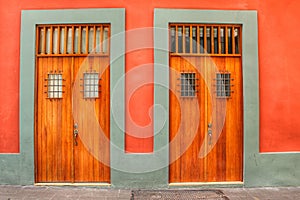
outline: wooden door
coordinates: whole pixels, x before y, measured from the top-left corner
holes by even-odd
[[[35,119],[35,181],[39,183],[56,182],[74,183],[87,182],[95,182],[110,183],[109,153],[110,96],[109,77],[109,25],[94,25],[42,25],[37,27],[36,80]]]
[[[170,156],[169,179],[170,183],[191,182],[220,182],[243,181],[243,115],[242,82],[241,47],[241,27],[237,25],[172,24],[170,27],[170,102]]]

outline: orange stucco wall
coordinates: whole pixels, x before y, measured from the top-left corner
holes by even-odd
[[[297,57],[300,52],[300,19],[300,0],[228,0],[224,2],[217,0],[180,0],[176,1],[170,0],[153,0],[149,1],[131,0],[104,0],[100,1],[94,0],[54,0],[48,1],[30,0],[0,0],[0,102],[0,153],[14,153],[19,152],[19,70],[20,26],[21,10],[32,9],[96,8],[126,8],[126,30],[147,27],[151,27],[153,23],[154,8],[174,8],[207,9],[257,10],[259,22],[259,62],[260,84],[260,151],[269,152],[300,151],[300,74],[300,69]],[[152,151],[153,141],[151,137],[153,129],[150,110],[153,103],[153,84],[147,84],[140,88],[130,96],[127,95],[126,126],[128,134],[126,138],[126,150],[134,152],[147,152]],[[144,73],[136,75],[132,74],[126,80],[126,92],[130,91],[130,87],[136,87],[134,78],[146,79],[151,82],[153,78],[153,50],[145,49],[130,51],[131,45],[145,45],[145,43],[152,45],[152,32],[140,37],[130,36],[126,37],[126,45],[130,52],[126,56],[126,68],[127,72],[142,65],[147,64],[148,68]],[[133,136],[146,137],[145,139],[138,139]],[[136,124],[146,129],[136,128]]]

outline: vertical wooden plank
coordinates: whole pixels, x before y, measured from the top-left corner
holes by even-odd
[[[94,177],[95,167],[94,163],[95,159],[94,155],[97,150],[95,149],[94,148],[94,140],[99,138],[99,134],[97,131],[97,129],[99,125],[99,123],[91,125],[90,121],[88,118],[85,122],[85,126],[88,127],[89,127],[87,134],[87,141],[88,145],[85,149],[87,150],[89,170],[85,170],[85,181],[89,181],[94,182],[94,179],[96,179],[96,177]],[[91,71],[92,71],[96,70],[98,73],[98,69],[96,69],[93,63],[94,59],[94,57],[88,57],[87,59],[88,61],[87,62]],[[89,103],[85,106],[90,106],[94,109],[95,109],[95,105],[96,99],[91,99],[87,102]]]
[[[53,54],[53,26],[51,26],[50,29],[50,41],[49,42],[50,46],[50,50],[49,54]]]
[[[98,182],[100,181],[104,174],[102,173],[103,171],[100,161],[102,161],[102,158],[101,153],[102,155],[104,151],[101,148],[101,144],[100,146],[101,141],[99,135],[100,137],[101,132],[95,132],[93,137],[93,157],[94,155],[93,166],[94,170],[93,171],[93,181]],[[97,119],[101,128],[103,127],[102,123],[101,123],[103,119],[102,120],[101,114],[104,111],[101,109],[102,93],[103,92],[99,93],[99,98],[95,99],[95,113],[97,117]],[[93,64],[94,68],[99,74],[100,77],[101,75],[100,64],[101,62],[100,57],[94,57]],[[101,89],[103,88],[101,87],[100,87]],[[99,130],[94,130],[97,131]]]
[[[228,54],[228,26],[225,26],[225,31],[224,29],[225,35],[224,33],[225,41],[225,54]]]
[[[100,85],[101,83],[101,88],[100,86],[101,91],[99,94],[99,98],[96,99],[95,104],[95,111],[98,118],[99,126],[100,126],[100,130],[95,130],[98,132],[95,134],[94,143],[94,153],[95,151],[94,160],[94,177],[95,177],[94,181],[101,181],[101,177],[103,177],[103,182],[105,174],[104,169],[104,165],[100,162],[102,161],[103,162],[104,161],[103,157],[105,153],[105,149],[101,149],[101,146],[107,149],[103,146],[106,144],[100,145],[101,141],[101,137],[104,133],[101,132],[101,129],[105,131],[105,125],[103,125],[103,121],[105,121],[105,119],[103,119],[102,115],[105,111],[102,106],[103,102],[104,104],[104,99],[103,95],[105,95],[106,89],[104,84],[106,80],[102,70],[101,65],[103,62],[103,58],[98,57],[94,57],[94,66],[96,71],[99,72],[99,78],[101,78]]]
[[[204,53],[207,54],[207,39],[206,28],[206,24],[203,28],[203,32],[204,44]]]
[[[58,28],[57,35],[58,33],[57,38],[57,54],[61,54],[63,52],[60,52],[60,43],[61,37],[60,39],[61,35],[60,36],[61,32],[60,34],[61,30],[61,26],[58,26]]]
[[[186,36],[185,27],[183,24],[182,29],[182,53],[186,53],[186,45],[185,47],[186,43]]]
[[[236,126],[229,120],[233,120],[236,121],[235,117],[234,116],[233,117],[235,108],[234,107],[235,101],[235,97],[234,97],[227,100],[226,111],[227,109],[226,118],[226,126],[224,131],[225,131],[227,136],[226,141],[226,161],[227,162],[226,175],[227,179],[232,180],[232,171],[235,170],[235,165],[232,161],[233,157],[235,157],[235,148],[236,138],[234,137],[235,133],[234,132],[236,131],[234,126]],[[232,58],[226,57],[225,60],[226,70],[234,74],[234,68],[232,65]]]
[[[178,27],[179,26],[175,25],[176,29],[175,27],[175,52],[178,53]]]
[[[192,55],[193,51],[193,34],[192,36],[193,32],[193,27],[194,26],[190,25],[190,33],[189,37],[190,39],[190,52]]]
[[[43,41],[41,42],[43,42],[42,49],[42,54],[45,54],[46,52],[46,27],[45,26],[43,27],[44,33]]]
[[[70,159],[71,167],[70,165],[71,175],[70,173],[72,182],[75,182],[75,151],[76,149],[74,141],[74,126],[76,122],[74,120],[74,113],[73,115],[74,110],[73,106],[71,107],[69,107],[72,112],[73,119],[72,117],[70,121],[71,122],[70,125],[71,134],[68,141],[71,147]],[[73,101],[72,100],[77,97],[73,94],[75,87],[74,85],[75,75],[75,70],[76,62],[75,57],[72,57],[71,59],[70,72],[69,77],[70,75],[70,87],[72,87],[72,93],[70,89],[70,97],[69,101]],[[71,105],[70,103],[69,105]],[[78,47],[79,49],[79,46]]]
[[[82,42],[82,33],[81,28],[83,27],[79,26],[78,31],[78,54],[81,54],[82,52],[82,45],[81,40]]]
[[[214,28],[215,27],[211,26],[210,34],[211,38],[211,54],[212,54],[216,53],[214,51]]]
[[[217,180],[216,177],[216,169],[217,159],[216,150],[215,146],[212,146],[214,141],[215,141],[215,137],[216,133],[214,128],[216,125],[214,118],[214,112],[215,100],[213,97],[213,91],[207,90],[206,91],[206,109],[205,107],[206,113],[206,121],[204,129],[205,129],[206,134],[207,138],[206,145],[207,155],[205,159],[206,159],[206,181],[210,182],[214,182]],[[208,85],[213,85],[214,73],[214,65],[213,61],[211,57],[207,57],[205,65],[206,69],[206,80]],[[208,131],[208,124],[212,124],[212,137],[209,136]],[[212,149],[209,153],[208,150],[212,148]]]
[[[47,153],[47,132],[45,128],[44,128],[46,120],[45,121],[46,117],[45,115],[39,115],[38,120],[39,118],[39,135],[40,143],[39,147],[40,147],[39,151],[40,153],[39,157],[40,161],[39,169],[41,177],[42,178],[38,181],[46,181],[47,179],[47,161],[46,157]],[[46,69],[47,63],[47,58],[40,58],[41,62],[40,63],[39,69],[40,73],[40,79],[39,84],[46,85],[47,83],[46,79],[47,77],[47,67]],[[47,87],[45,88],[40,88],[39,92],[40,96],[38,97],[40,97],[38,102],[39,104],[38,109],[39,107],[39,112],[46,113],[45,111],[47,107],[47,104],[46,100],[47,94],[43,92],[47,92]]]
[[[236,149],[238,153],[237,155],[239,155],[237,161],[237,168],[236,172],[235,179],[239,181],[243,181],[243,159],[244,161],[243,154],[243,143],[244,139],[243,132],[244,127],[243,126],[243,94],[242,65],[242,57],[239,57],[235,59],[235,74],[236,80],[235,84],[237,85],[236,92],[237,90],[237,99],[236,104],[237,108],[237,119],[240,123],[238,124],[237,131],[237,136],[238,144],[237,149]]]
[[[68,36],[68,31],[67,26],[64,26],[64,52],[62,53],[67,54],[67,50]]]
[[[107,50],[106,54],[109,55],[110,55],[110,38],[111,30],[109,25],[107,28],[108,30],[108,31],[107,35],[108,33],[107,37],[106,46],[107,46]]]
[[[103,46],[104,31],[103,25],[101,25],[100,34],[100,52],[103,53],[104,51],[104,47],[103,49],[104,44]]]
[[[242,55],[243,50],[242,52],[243,46],[242,40],[243,42],[242,36],[243,38],[242,31],[242,26],[240,26],[239,29],[239,54]]]
[[[52,157],[53,151],[53,140],[52,136],[53,130],[53,100],[47,99],[46,106],[46,110],[47,110],[46,114],[45,123],[44,121],[46,132],[46,142],[47,140],[46,147],[47,151],[46,158],[47,168],[46,170],[47,174],[47,178],[46,176],[47,181],[52,182],[53,180],[53,164],[52,166],[53,160],[53,155]],[[52,63],[52,59],[49,57],[47,57],[47,60],[48,74],[50,70],[51,71],[53,72]]]
[[[227,159],[227,164],[228,168],[225,174],[228,176],[228,180],[235,181],[242,181],[243,151],[243,130],[242,123],[234,123],[234,121],[242,121],[242,96],[241,63],[239,57],[226,58],[226,64],[227,68],[232,74],[233,81],[234,87],[233,86],[234,93],[232,93],[232,97],[227,101],[229,101],[228,116],[228,121],[227,123],[228,129],[226,130],[228,135],[228,139],[226,142],[229,146],[227,150],[228,154]]]
[[[235,54],[236,54],[235,41],[235,28],[236,27],[232,26],[232,53]]]
[[[205,182],[206,180],[207,182],[207,173],[208,169],[207,160],[208,160],[207,155],[207,149],[208,141],[207,134],[208,116],[208,91],[206,86],[204,89],[203,101],[204,107],[203,127],[202,127],[204,135],[204,140],[202,145],[204,146],[204,154],[206,155],[203,160],[204,170],[203,178]],[[208,76],[207,69],[207,57],[204,57],[203,64],[204,69],[203,70],[203,74],[206,82],[207,78],[206,77]],[[206,30],[204,30],[204,43],[206,40]]]
[[[78,141],[78,136],[77,139],[77,145],[75,145],[75,139],[76,138],[72,137],[73,149],[73,154],[72,171],[73,181],[76,182],[77,182],[77,180],[80,175],[78,169],[79,164],[78,164],[81,158],[78,156],[80,156],[79,152],[78,147],[80,141]],[[73,90],[78,90],[77,85],[75,85],[75,82],[77,74],[77,66],[79,65],[79,61],[80,57],[74,57],[73,60],[72,73],[73,71],[72,77],[72,81],[74,86]],[[78,113],[78,111],[77,113],[78,108],[77,104],[74,104],[73,109],[73,111],[74,123],[71,125],[78,124],[79,127],[79,125],[78,116],[77,118]],[[73,98],[76,102],[77,99],[75,98],[80,98],[77,96],[77,92],[75,91],[72,92],[76,92],[76,93],[74,96],[73,94]],[[81,38],[81,27],[79,25],[79,37],[77,38]],[[78,42],[79,48],[77,49],[81,49],[81,39]],[[81,53],[81,50],[79,50],[79,53]],[[74,130],[73,128],[73,130],[72,133]]]
[[[186,97],[181,99],[181,116],[183,120],[184,125],[180,131],[181,139],[181,152],[184,155],[180,158],[181,160],[181,180],[184,182],[194,182],[195,178],[199,176],[199,171],[193,167],[197,162],[197,157],[195,154],[195,144],[197,144],[195,137],[197,138],[198,133],[192,128],[199,122],[192,120],[196,118],[197,112],[192,111],[196,109],[197,103],[197,99],[193,97]],[[194,72],[193,65],[195,65],[195,57],[185,57],[181,65],[185,69],[181,70],[190,73]]]
[[[197,31],[196,35],[197,39],[197,53],[200,54],[200,32],[199,25],[197,25]]]
[[[229,99],[228,99],[226,107],[227,107],[226,120],[226,136],[227,134],[226,142],[227,146],[226,147],[226,160],[227,164],[226,173],[226,178],[229,180],[234,180],[234,171],[239,170],[236,167],[235,162],[238,156],[236,149],[236,146],[238,142],[236,137],[234,136],[238,133],[236,133],[236,126],[239,124],[235,124],[237,120],[235,114],[236,107],[235,109],[236,99],[236,94]],[[233,59],[235,58],[231,58],[227,57],[226,60],[226,70],[227,70],[233,74],[230,75],[235,76],[235,70]]]
[[[178,99],[176,97],[176,92],[179,96],[180,95],[180,91],[178,91],[178,87],[175,86],[181,82],[176,78],[179,78],[180,65],[180,61],[179,57],[170,57],[170,90],[169,94],[170,96],[170,122],[171,122],[169,127],[170,129],[170,161],[169,180],[171,183],[174,182],[180,182],[180,177],[181,163],[180,159],[175,159],[179,157],[180,153],[180,140],[175,138],[179,137],[178,135],[180,120],[180,107]]]
[[[75,54],[75,46],[74,48],[75,44],[75,29],[73,25],[72,26],[72,37],[71,41],[72,39],[71,50],[71,54]]]
[[[37,160],[36,165],[37,163],[36,167],[35,165],[37,173],[36,176],[36,181],[39,182],[45,179],[45,173],[43,177],[43,171],[44,173],[43,167],[45,166],[43,154],[43,142],[46,140],[43,140],[43,134],[44,136],[43,129],[43,115],[40,114],[36,116],[37,121],[35,125],[37,127],[35,135],[35,141],[37,141],[37,145],[35,147],[35,151],[36,153],[35,157]],[[38,81],[36,82],[37,88],[37,96],[35,106],[36,104],[36,114],[41,113],[43,113],[44,104],[44,98],[47,94],[44,94],[45,89],[44,85],[46,81],[43,72],[43,65],[45,58],[38,58],[37,61],[37,67],[36,65],[37,71],[36,80]]]
[[[36,55],[35,66],[36,66],[35,75],[35,87],[34,110],[34,180],[36,183],[39,178],[38,171],[38,164],[39,160],[38,157],[39,151],[38,153],[39,148],[38,147],[39,143],[38,132],[39,134],[38,126],[39,128],[38,119],[38,106],[39,86],[38,82],[39,72],[38,67],[39,65],[38,60]],[[38,28],[36,28],[36,32],[38,32]],[[38,37],[38,34],[35,35]],[[38,43],[38,41],[35,42]],[[38,51],[37,48],[36,51]]]
[[[102,180],[106,182],[110,182],[110,176],[109,167],[105,166],[105,164],[108,164],[110,159],[109,151],[109,142],[108,142],[110,137],[109,133],[110,127],[109,129],[110,119],[110,108],[109,104],[110,100],[109,99],[110,93],[109,78],[110,74],[109,61],[109,57],[101,57],[99,63],[99,71],[101,74],[101,89],[100,96],[99,101],[100,99],[99,111],[100,115],[99,117],[101,126],[103,131],[100,135],[99,141],[101,141],[100,147],[99,151],[101,152],[101,159],[104,163],[98,163],[100,164],[103,178]]]
[[[93,52],[96,53],[96,36],[97,28],[94,24],[93,28],[94,28],[93,42]]]
[[[224,124],[225,120],[224,118],[227,112],[225,112],[224,108],[228,109],[227,104],[228,106],[227,101],[225,98],[217,98],[214,92],[213,103],[213,107],[215,112],[213,114],[213,132],[214,136],[213,138],[216,143],[215,146],[216,152],[215,150],[216,155],[215,172],[216,181],[226,181],[226,156],[226,147],[227,145],[226,140],[227,136],[226,127],[226,123]],[[226,67],[225,58],[223,57],[215,57],[214,56],[213,61],[217,67],[216,72],[213,72],[213,78],[216,78],[216,73],[224,72],[226,71]],[[217,135],[220,134],[219,136]]]
[[[41,52],[40,45],[40,41],[41,43],[40,38],[40,34],[41,28],[40,27],[36,27],[36,48],[35,46],[36,50],[36,55],[40,54],[41,53],[40,50]],[[37,62],[37,59],[36,60]]]
[[[48,164],[52,165],[52,181],[57,181],[57,160],[59,152],[59,148],[60,148],[57,142],[58,142],[59,135],[58,128],[59,123],[58,114],[59,116],[58,109],[58,104],[60,100],[58,99],[52,99],[50,105],[51,103],[52,115],[50,121],[51,119],[51,133],[50,131],[51,137],[51,141],[52,145],[51,149],[52,151],[50,155],[51,157],[52,162]],[[54,74],[58,74],[57,58],[53,57],[50,57],[49,60],[51,60],[52,64],[52,70],[54,70]]]
[[[86,52],[84,53],[88,54],[89,52],[89,27],[87,24],[86,29],[86,45],[85,49],[86,47]]]
[[[105,146],[105,156],[104,171],[105,176],[104,180],[109,183],[110,183],[111,178],[110,173],[110,165],[109,167],[110,161],[110,100],[111,102],[110,95],[110,60],[108,56],[107,58],[106,56],[105,61],[106,64],[102,66],[108,66],[105,73],[106,79],[105,83],[106,87],[105,105],[104,105],[106,109],[105,115],[106,115],[105,119],[106,119],[105,123],[106,127],[105,130],[105,136],[107,137],[108,141]],[[111,36],[111,32],[109,36],[110,38]]]
[[[93,119],[86,117],[82,117],[83,112],[80,111],[85,111],[94,112],[89,109],[93,106],[94,101],[90,99],[83,99],[82,94],[77,92],[79,96],[76,96],[76,108],[74,111],[74,118],[78,124],[78,129],[79,133],[77,138],[78,144],[74,149],[75,161],[74,165],[75,167],[75,182],[89,182],[93,180],[93,174],[94,170],[93,165],[93,157],[92,153],[93,147],[93,134],[95,134],[94,124],[90,123]],[[85,57],[77,57],[78,62],[75,66],[74,76],[82,77],[83,72],[88,70],[89,66],[89,60],[90,58],[86,59]],[[80,86],[79,88],[78,84],[76,90],[80,90]]]
[[[37,101],[39,100],[40,92],[44,87],[43,84],[40,84],[39,81],[44,79],[42,78],[38,79],[39,76],[40,78],[40,70],[39,72],[40,60],[37,56],[39,54],[40,48],[39,50],[40,38],[40,29],[37,25],[36,30],[36,45],[35,49],[36,53],[35,60],[35,78],[34,76],[35,84],[35,88],[34,95],[35,93],[34,104],[34,181],[37,182],[40,180],[41,176],[40,170],[39,170],[41,159],[39,150],[42,150],[39,146],[40,142],[40,138],[41,134],[39,129],[40,125],[39,126],[40,118],[39,120],[40,115],[38,115],[39,109],[38,105],[42,105]]]
[[[62,100],[63,102],[65,97],[64,94],[63,94],[61,99],[58,99],[57,101],[56,114],[57,112],[56,121],[57,119],[56,126],[56,135],[55,139],[56,149],[55,148],[56,154],[55,153],[56,159],[56,164],[55,175],[55,179],[57,182],[62,180],[62,178],[61,178],[63,173],[62,170],[62,154],[64,153],[62,147],[62,137],[64,132],[62,128],[63,121],[65,124],[65,122],[62,117],[64,109],[62,106]],[[65,79],[62,66],[61,61],[62,58],[60,57],[54,57],[56,68],[58,72],[62,74],[62,78]]]
[[[222,49],[221,34],[221,28],[222,27],[218,26],[218,48],[219,46],[218,50],[218,54],[222,54]]]

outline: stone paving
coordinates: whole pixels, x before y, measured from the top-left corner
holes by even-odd
[[[33,200],[37,199],[44,200],[63,200],[67,199],[74,200],[91,200],[95,199],[104,200],[135,200],[132,190],[126,189],[107,189],[96,187],[79,187],[63,186],[59,187],[49,186],[16,186],[0,185],[0,200]],[[300,187],[278,187],[274,188],[268,187],[262,188],[222,188],[210,189],[213,190],[217,190],[222,192],[222,198],[212,196],[207,198],[199,197],[199,199],[209,199],[211,200],[216,199],[243,200],[300,200]],[[145,195],[144,197],[141,195],[139,199],[159,200],[165,199],[158,195],[154,195],[151,197]],[[195,188],[191,189],[179,189],[175,191],[181,192],[180,190],[188,191],[189,190],[202,190],[201,188],[196,189]],[[189,199],[187,192],[185,199]],[[143,189],[138,193],[143,194]],[[176,189],[169,189],[174,191]],[[203,191],[207,191],[205,188]]]

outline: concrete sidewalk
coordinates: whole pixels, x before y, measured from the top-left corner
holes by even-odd
[[[162,200],[163,199],[174,199],[176,198],[163,196],[165,193],[180,194],[182,195],[176,199],[209,199],[211,200],[216,199],[242,200],[246,199],[253,200],[300,200],[300,187],[280,187],[272,188],[268,187],[260,188],[216,188],[204,189],[198,188],[190,189],[177,189],[155,190],[142,190],[106,189],[94,187],[75,187],[65,186],[61,187],[47,186],[14,186],[0,185],[0,200],[31,200],[35,199],[48,200],[62,200],[66,199],[79,200],[91,200],[95,199],[112,200],[118,199],[125,200],[148,199]],[[190,195],[192,191],[197,192],[200,196],[193,198]],[[182,198],[183,194],[184,198]]]

